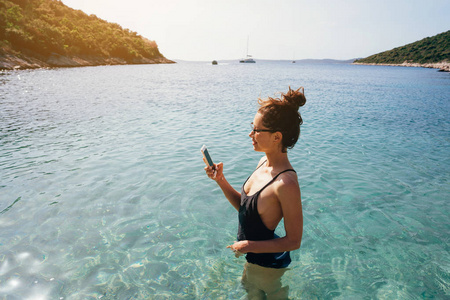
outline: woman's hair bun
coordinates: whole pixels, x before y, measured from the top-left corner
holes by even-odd
[[[306,99],[304,93],[304,89],[305,88],[301,87],[296,90],[292,90],[289,86],[289,89],[287,93],[282,93],[281,95],[281,99],[287,102],[287,104],[288,104],[293,107],[297,110],[306,103]]]

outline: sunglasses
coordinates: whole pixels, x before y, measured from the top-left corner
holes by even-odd
[[[250,125],[251,129],[254,132],[252,133],[263,132],[272,132],[272,133],[276,132],[276,130],[268,129],[255,129],[254,126],[253,121]]]

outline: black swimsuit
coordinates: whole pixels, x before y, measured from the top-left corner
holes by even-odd
[[[253,195],[249,196],[245,193],[244,188],[245,184],[251,176],[249,176],[242,187],[240,208],[239,209],[239,216],[238,241],[245,240],[252,240],[257,241],[266,240],[270,240],[278,237],[273,230],[268,229],[263,223],[257,210],[257,200],[261,192],[268,186],[275,181],[280,174],[290,171],[296,172],[292,169],[288,169],[279,173],[261,189]],[[290,264],[291,260],[288,250],[287,252],[273,253],[247,253],[246,257],[247,261],[264,267],[277,268],[285,268]],[[264,164],[263,162],[257,169]]]

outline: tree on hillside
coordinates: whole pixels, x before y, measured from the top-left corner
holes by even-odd
[[[79,10],[71,9],[58,0],[0,0],[0,45],[20,51],[31,51],[43,56],[55,53],[70,56],[77,56],[81,55],[90,56],[115,57],[131,62],[136,59],[146,58],[150,59],[162,57],[155,42],[146,39],[134,32],[123,28],[117,24],[107,22],[93,15],[88,15]]]
[[[436,63],[445,61],[450,62],[450,30],[432,37],[428,37],[419,41],[400,47],[364,58],[356,61],[360,63],[374,63],[397,64],[402,64],[403,62],[416,63]]]

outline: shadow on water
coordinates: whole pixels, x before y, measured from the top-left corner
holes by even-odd
[[[10,210],[15,204],[21,200],[21,197],[18,197],[16,200],[7,207],[1,211],[0,210],[0,214],[3,214]]]

